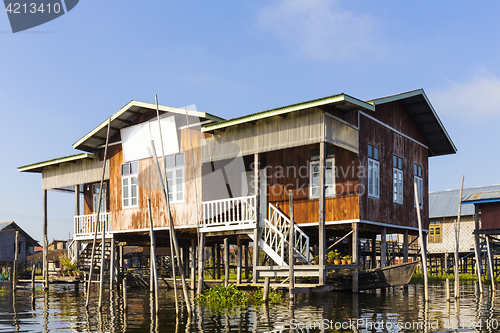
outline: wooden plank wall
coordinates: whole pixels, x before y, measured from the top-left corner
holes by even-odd
[[[500,228],[500,202],[491,202],[493,203],[480,204],[481,212],[481,229]]]
[[[319,199],[309,199],[310,149],[320,147],[316,144],[275,151],[265,154],[268,191],[268,202],[275,204],[279,203],[280,208],[289,216],[288,197],[288,190],[292,189],[294,197],[294,211],[296,224],[319,222]],[[335,165],[338,171],[336,177],[336,196],[326,198],[326,221],[333,221],[359,219],[359,198],[356,192],[358,183],[357,172],[358,159],[357,154],[335,146]]]
[[[69,186],[100,181],[102,177],[102,160],[94,159],[86,159],[73,162],[62,163],[58,166],[52,166],[43,168],[42,177],[42,189],[48,189],[59,188]],[[106,170],[105,179],[109,179],[109,161]]]
[[[360,175],[360,184],[366,189],[360,199],[360,213],[361,219],[384,223],[418,228],[416,213],[414,206],[414,194],[413,183],[414,179],[413,166],[416,162],[423,167],[423,204],[422,219],[424,228],[428,229],[429,223],[428,190],[428,149],[406,138],[368,118],[361,115],[360,120],[360,166],[365,168],[365,172]],[[371,115],[382,121],[387,121],[389,125],[394,127],[403,133],[421,142],[423,138],[417,127],[408,115],[404,106],[400,101],[379,105],[377,105],[375,113]],[[368,180],[367,176],[368,166],[367,147],[368,143],[380,148],[380,199],[368,198]],[[393,158],[395,154],[403,158],[403,205],[393,203]]]

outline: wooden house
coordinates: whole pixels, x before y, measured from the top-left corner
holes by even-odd
[[[304,263],[303,276],[318,276],[319,284],[324,284],[328,270],[340,267],[326,265],[325,258],[334,240],[348,235],[350,246],[343,251],[352,255],[354,263],[350,268],[357,270],[366,253],[360,253],[360,245],[381,239],[381,249],[373,248],[369,254],[372,262],[385,267],[386,249],[385,234],[402,234],[408,247],[408,236],[418,234],[413,185],[417,182],[424,229],[429,227],[428,186],[428,157],[455,153],[456,149],[423,90],[417,90],[364,102],[345,94],[337,95],[282,107],[228,120],[224,120],[207,113],[163,106],[159,106],[160,120],[158,124],[156,105],[132,101],[109,118],[110,137],[107,158],[104,154],[108,121],[103,122],[72,145],[83,153],[20,167],[21,172],[41,172],[45,215],[47,191],[53,189],[73,192],[75,197],[74,241],[71,245],[79,254],[94,235],[103,160],[106,164],[103,191],[103,210],[96,232],[100,233],[105,222],[107,235],[112,245],[147,244],[149,227],[147,199],[151,199],[154,228],[159,246],[168,245],[168,224],[150,140],[154,140],[157,156],[165,156],[165,160],[173,221],[186,262],[203,264],[203,258],[195,258],[196,239],[204,247],[232,244],[238,245],[238,272],[241,279],[242,245],[253,242],[253,278],[282,275],[280,269],[288,264],[288,236],[291,225],[289,203],[292,193],[294,209],[294,239],[293,250],[298,263]],[[259,247],[269,259],[264,267],[259,260]],[[312,251],[320,256],[318,265],[311,265]]]

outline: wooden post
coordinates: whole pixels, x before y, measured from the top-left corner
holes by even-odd
[[[13,280],[12,278],[13,284],[13,291],[16,291],[17,289],[18,273],[18,262],[19,242],[19,231],[15,231],[15,250],[13,268]]]
[[[195,292],[196,286],[196,239],[192,237],[191,242],[190,260],[191,266],[190,268],[191,272],[191,290]]]
[[[420,205],[418,197],[418,189],[417,184],[418,183],[414,182],[414,191],[417,217],[419,229],[419,237],[420,249],[422,260],[422,264],[421,262],[423,272],[424,282],[424,294],[425,302],[429,302],[428,285],[427,262],[426,248],[423,237],[422,223],[421,219],[420,210]]]
[[[229,247],[228,238],[224,238],[224,285],[226,288],[229,284]]]
[[[214,243],[211,247],[212,266],[212,275],[213,279],[216,279],[217,267],[217,257],[216,246]]]
[[[403,262],[406,263],[408,262],[409,242],[409,232],[406,228],[403,238]]]
[[[102,235],[101,244],[100,273],[99,282],[99,303],[98,308],[100,312],[102,309],[103,298],[104,282],[105,259],[106,246],[105,233],[105,221],[103,221]]]
[[[31,282],[31,286],[33,291],[35,290],[35,272],[36,268],[35,263],[33,263],[32,268]]]
[[[116,250],[115,235],[111,233],[110,253],[110,290],[114,290],[115,288],[115,283],[116,259]]]
[[[197,293],[200,294],[203,292],[204,286],[204,276],[205,254],[205,233],[199,233],[198,252],[198,284]]]
[[[293,300],[294,294],[293,295],[294,286],[294,244],[295,246],[294,237],[294,211],[293,198],[293,194],[292,190],[289,190],[289,205],[290,217],[289,240],[289,298]]]
[[[483,289],[481,277],[482,277],[480,264],[482,259],[481,256],[479,249],[479,235],[476,233],[474,233],[474,240],[475,262],[475,267],[476,273],[478,280],[479,286],[479,290],[481,294],[483,293]],[[479,205],[475,204],[474,206],[475,208],[475,212],[474,216],[475,220],[475,232],[478,232],[480,228],[479,223]]]
[[[381,267],[386,267],[387,253],[387,246],[386,235],[387,231],[386,227],[383,227],[381,231],[381,240],[380,259]]]
[[[359,256],[358,252],[359,244],[359,233],[358,228],[359,226],[357,222],[354,222],[352,225],[353,230],[352,237],[352,261],[354,265],[359,265]],[[359,269],[355,269],[352,278],[352,291],[355,293],[359,292],[358,277],[359,273]]]
[[[268,302],[269,289],[270,279],[269,277],[265,277],[265,280],[263,294],[263,302],[266,303]],[[292,295],[292,294],[290,294],[290,298],[294,297]],[[291,293],[291,289],[290,292]]]
[[[49,289],[48,268],[48,248],[47,227],[48,223],[47,208],[47,189],[43,190],[43,245],[43,269],[44,285],[44,289],[47,290]]]
[[[101,209],[103,188],[105,173],[106,166],[107,152],[109,141],[109,135],[111,124],[111,118],[109,118],[108,123],[105,149],[103,159],[102,175],[100,185],[98,203],[98,207],[96,219],[94,235],[91,258],[90,266],[89,279],[87,285],[87,292],[86,307],[88,308],[90,301],[90,293],[94,266],[94,262],[95,250],[97,239],[97,233],[99,225],[100,215]],[[100,283],[99,300],[99,310],[101,309],[102,301],[102,297],[103,269],[105,249],[105,224],[103,221],[103,226],[102,231],[103,235],[101,247],[101,262],[102,278]]]
[[[318,244],[319,248],[319,284],[321,285],[325,284],[326,277],[325,262],[325,249],[326,245],[325,214],[325,166],[326,142],[321,140],[320,145],[319,175],[319,219],[318,234],[319,240]]]
[[[488,235],[486,235],[486,242],[488,258],[488,269],[491,281],[492,289],[493,294],[495,291],[495,285],[494,281],[495,279],[494,275],[493,262],[493,257],[490,244],[490,236]]]
[[[170,234],[170,237],[173,243],[176,255],[178,259],[179,263],[179,267],[183,267],[178,243],[174,227],[173,222],[168,195],[168,183],[165,184],[163,180],[158,159],[156,155],[156,151],[153,140],[151,140],[151,150],[156,166],[160,184],[161,190],[163,194],[166,207]],[[180,270],[181,280],[186,306],[189,315],[191,315],[191,306],[184,273],[183,270]],[[173,266],[176,264],[172,262]]]
[[[127,279],[125,276],[123,280],[122,279],[122,284],[123,302],[123,309],[125,313],[128,311],[127,300]]]
[[[461,207],[463,190],[464,176],[462,176],[460,192],[459,199],[459,203],[457,220],[455,224],[455,298],[459,298],[459,264],[460,260],[459,251],[459,237],[460,229]]]
[[[216,269],[217,279],[220,280],[221,272],[221,248],[220,244],[216,244],[216,254],[217,264]]]
[[[79,186],[78,184],[74,186],[75,200],[75,216],[76,216],[80,215],[80,208],[79,191]]]
[[[156,262],[156,256],[155,249],[156,249],[154,232],[153,229],[153,224],[151,204],[149,197],[147,200],[148,204],[149,219],[150,225],[150,260],[152,271],[150,271],[150,275],[153,275],[154,278],[153,283],[154,281],[155,304],[155,310],[157,314],[159,310],[159,295],[158,280],[158,276]],[[177,304],[177,297],[176,300]]]
[[[376,238],[372,238],[372,251],[371,255],[372,267],[370,268],[376,268],[377,266],[376,256],[377,252],[376,245]]]
[[[446,298],[447,302],[450,302],[450,293],[449,278],[446,278]]]
[[[259,158],[259,154],[255,152],[254,157],[254,192],[256,196],[255,204],[256,220],[256,226],[254,231],[253,262],[253,283],[258,283],[258,274],[257,267],[259,264],[259,256],[260,250],[259,252],[260,230],[260,194],[259,187],[260,189]]]
[[[241,284],[242,278],[242,241],[240,237],[238,235],[237,242],[237,284]]]

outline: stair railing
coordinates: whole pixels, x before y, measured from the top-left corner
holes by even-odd
[[[267,219],[260,215],[261,225],[260,223],[261,232],[260,239],[265,243],[279,256],[279,260],[275,260],[278,265],[285,265],[284,255],[285,257],[285,247],[286,239],[283,233]]]

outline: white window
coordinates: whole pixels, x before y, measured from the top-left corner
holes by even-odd
[[[414,180],[417,184],[418,200],[419,200],[420,208],[423,208],[423,182],[422,171],[422,167],[416,164],[414,164]],[[416,202],[414,205],[416,206]]]
[[[335,165],[335,158],[329,158],[325,160],[326,164],[325,175],[325,197],[331,197],[335,196],[335,175],[334,171]],[[310,161],[310,198],[319,198],[319,183],[320,179],[319,168],[320,166],[319,161]]]
[[[99,202],[100,184],[95,184],[92,186],[93,190],[93,210],[94,214],[97,214]],[[100,212],[106,212],[106,196],[107,188],[106,183],[103,183],[102,195],[100,196],[102,197],[101,202]]]
[[[403,179],[402,160],[401,158],[397,156],[393,156],[393,202],[401,204],[403,204]]]
[[[184,168],[185,163],[184,152],[179,154],[165,156],[166,162],[167,179],[169,200],[169,203],[184,202],[184,179],[185,175]]]
[[[380,196],[380,174],[379,153],[379,149],[368,144],[368,197],[379,198]]]
[[[122,164],[121,172],[122,176],[122,208],[129,208],[138,207],[138,178],[139,164],[136,160],[135,162],[133,162]]]

